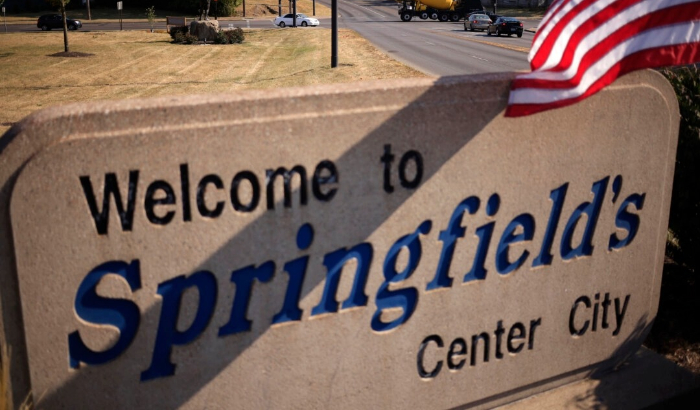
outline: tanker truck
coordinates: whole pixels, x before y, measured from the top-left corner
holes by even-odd
[[[456,22],[475,11],[483,11],[483,7],[480,0],[396,0],[399,4],[399,8],[398,13],[402,21],[408,22],[415,16],[424,19],[438,19],[443,22],[450,21]]]

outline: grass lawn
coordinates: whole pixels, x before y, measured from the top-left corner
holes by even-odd
[[[330,30],[314,28],[245,30],[245,42],[237,45],[192,45],[172,44],[169,34],[143,31],[107,32],[69,32],[70,51],[94,54],[90,57],[78,58],[53,57],[49,55],[63,51],[63,31],[0,34],[0,94],[6,96],[0,103],[0,134],[4,133],[11,125],[38,109],[67,102],[205,93],[224,93],[246,89],[259,89],[348,82],[373,79],[416,77],[425,75],[393,60],[377,50],[353,31],[339,29],[339,67],[330,69]]]

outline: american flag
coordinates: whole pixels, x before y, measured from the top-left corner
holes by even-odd
[[[620,76],[638,69],[700,63],[700,0],[556,0],[549,8],[536,33],[529,55],[532,73],[517,75],[512,84],[505,116],[512,117],[522,116],[573,104],[596,93]]]

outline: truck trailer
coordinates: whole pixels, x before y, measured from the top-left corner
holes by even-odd
[[[428,18],[445,22],[450,21],[456,22],[470,14],[479,11],[483,12],[484,10],[480,0],[396,0],[399,4],[399,8],[398,13],[402,21],[406,22],[411,21],[414,16],[425,20]]]

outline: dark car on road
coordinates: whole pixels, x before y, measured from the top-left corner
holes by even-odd
[[[38,19],[37,23],[37,27],[44,31],[47,31],[53,29],[63,29],[63,20],[61,14],[49,14],[47,15],[43,15]],[[76,30],[82,27],[82,23],[78,20],[66,17],[66,24],[69,30]]]
[[[522,37],[523,31],[523,23],[518,20],[514,18],[508,17],[499,17],[496,21],[491,24],[487,29],[487,35],[495,34],[499,36],[503,34],[510,36],[515,33],[518,37]]]

